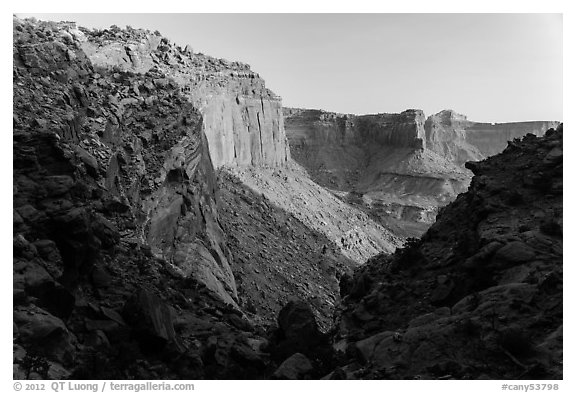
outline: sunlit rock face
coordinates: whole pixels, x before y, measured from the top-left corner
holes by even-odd
[[[292,158],[304,166],[316,182],[331,190],[346,201],[367,211],[372,217],[385,226],[391,228],[401,237],[415,236],[422,233],[433,220],[439,207],[454,199],[456,195],[467,188],[470,176],[466,170],[427,147],[425,126],[426,118],[421,110],[410,109],[398,114],[349,115],[313,110],[285,108],[285,122]]]
[[[548,128],[557,126],[558,122],[551,121],[492,124],[469,121],[467,117],[452,110],[444,110],[427,118],[421,110],[410,109],[396,114],[357,115],[332,113],[319,110],[284,108],[285,124],[292,157],[306,168],[316,182],[332,190],[347,201],[365,208],[377,220],[389,227],[394,227],[396,220],[400,220],[397,232],[402,237],[421,234],[425,227],[433,222],[439,207],[445,205],[467,189],[472,174],[463,165],[468,161],[478,161],[502,151],[509,140],[531,133],[542,135]]]
[[[252,165],[281,166],[289,159],[289,154],[283,122],[281,98],[266,88],[264,80],[246,64],[213,58],[199,53],[194,53],[188,48],[182,49],[161,36],[140,30],[128,30],[114,36],[91,32],[78,32],[82,37],[81,47],[95,66],[112,68],[144,74],[151,70],[159,70],[173,79],[179,86],[183,94],[190,99],[203,115],[203,129],[206,135],[213,165],[217,168],[226,165]]]
[[[507,142],[516,138],[520,138],[529,133],[541,136],[550,128],[558,127],[559,121],[538,121],[503,123],[481,123],[468,120],[466,116],[451,110],[444,110],[436,114],[429,116],[425,121],[426,146],[440,155],[460,165],[464,165],[468,161],[477,161],[501,152],[507,146]]]
[[[530,122],[496,123],[474,123],[466,128],[466,138],[467,142],[474,146],[486,157],[492,156],[501,152],[506,148],[507,142],[516,138],[520,138],[529,133],[539,136],[543,136],[548,129],[558,127],[559,121],[532,121]]]

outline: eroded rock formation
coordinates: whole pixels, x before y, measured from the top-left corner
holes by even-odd
[[[203,128],[207,138],[212,162],[216,168],[226,164],[279,166],[286,162],[289,156],[282,116],[281,99],[265,87],[264,81],[245,64],[218,59],[191,51],[188,47],[183,49],[161,36],[142,30],[130,29],[126,30],[114,29],[95,31],[73,28],[70,32],[78,41],[80,47],[96,67],[116,68],[120,70],[143,74],[151,70],[156,70],[170,77],[177,85],[181,91],[200,111],[203,117]]]
[[[425,123],[426,139],[426,144],[429,149],[450,160],[462,166],[468,161],[476,161],[499,153],[506,147],[507,142],[516,138],[520,138],[529,133],[539,136],[543,135],[546,130],[557,127],[559,123],[555,121],[542,121],[507,123],[498,123],[494,124],[469,121],[466,116],[457,113],[452,110],[444,110],[427,118]]]
[[[424,113],[419,110],[408,110],[398,114],[384,114],[360,116],[335,114],[322,111],[285,108],[285,124],[293,158],[306,168],[313,180],[325,187],[332,190],[344,200],[367,211],[371,216],[402,237],[417,236],[434,220],[438,207],[444,205],[466,189],[470,177],[464,169],[427,148]]]
[[[557,126],[559,122],[526,122],[497,124],[493,125],[469,121],[466,117],[451,110],[445,110],[426,118],[421,110],[408,110],[398,114],[353,115],[339,114],[316,110],[285,108],[284,113],[287,133],[293,158],[306,168],[313,180],[331,190],[345,201],[366,211],[375,219],[403,238],[419,235],[434,221],[439,207],[444,206],[467,188],[471,175],[464,167],[465,162],[480,160],[504,150],[507,141],[531,133],[541,136],[548,128]]]
[[[95,66],[86,54],[86,35],[69,24],[14,19],[14,112],[13,116],[14,192],[14,378],[193,378],[254,377],[261,374],[269,361],[259,346],[265,342],[238,306],[237,286],[230,266],[231,256],[217,213],[216,182],[202,115],[184,92],[182,86],[156,66],[140,74],[120,67]],[[113,30],[102,35],[136,34]]]

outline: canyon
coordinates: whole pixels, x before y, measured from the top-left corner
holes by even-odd
[[[398,114],[353,115],[283,107],[281,98],[267,88],[263,79],[246,64],[211,57],[174,44],[157,32],[130,28],[86,29],[69,22],[47,22],[13,17],[13,336],[14,379],[291,379],[314,378],[339,379],[437,377],[470,378],[561,377],[561,351],[562,124],[550,121],[495,124],[473,122],[449,109],[427,118],[421,110],[410,109]],[[425,345],[421,326],[432,332],[438,345],[453,347],[444,337],[458,334],[465,323],[479,349],[466,357],[467,346],[454,356],[460,368],[440,362],[443,352]],[[528,325],[531,353],[524,353],[500,341],[502,336]],[[497,311],[510,317],[495,329],[484,322],[495,297],[501,298]],[[481,357],[488,354],[498,369],[481,368]],[[546,362],[536,362],[534,353],[546,354]],[[379,355],[392,348],[395,355]]]
[[[319,110],[284,108],[285,126],[294,160],[303,166],[315,182],[330,190],[340,198],[368,213],[376,221],[394,230],[398,235],[404,238],[420,236],[435,219],[438,210],[467,189],[472,175],[464,166],[465,162],[482,160],[503,150],[507,142],[530,133],[541,136],[547,129],[557,127],[559,123],[554,121],[490,124],[471,122],[466,117],[451,110],[445,110],[426,118],[422,110],[407,110],[399,114],[356,115],[331,113]]]

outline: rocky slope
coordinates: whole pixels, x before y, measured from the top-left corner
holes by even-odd
[[[375,257],[356,271],[353,278],[346,278],[341,283],[343,302],[334,347],[346,352],[344,364],[328,377],[365,378],[517,379],[562,378],[562,250],[563,172],[562,125],[555,131],[551,128],[542,139],[532,135],[510,142],[503,153],[483,161],[466,165],[474,174],[470,189],[441,211],[436,222],[421,239],[389,256]]]
[[[381,254],[351,277],[345,272],[374,254],[393,251],[402,241],[359,209],[372,198],[389,220],[391,213],[382,196],[403,186],[401,202],[419,193],[411,176],[438,194],[453,195],[463,170],[428,150],[423,115],[418,111],[356,118],[322,117],[316,126],[329,139],[342,133],[328,151],[318,142],[319,157],[349,160],[370,175],[360,176],[334,159],[337,186],[330,192],[313,181],[302,167],[291,161],[285,138],[279,98],[265,88],[263,81],[245,65],[193,53],[189,48],[179,48],[158,34],[129,28],[88,31],[72,24],[13,19],[13,341],[14,377],[18,379],[185,379],[332,378],[437,376],[448,368],[452,377],[558,375],[557,355],[561,301],[561,195],[562,151],[561,132],[513,143],[500,158],[469,166],[477,175],[468,194],[447,208],[419,245],[413,244],[390,258]],[[411,330],[417,323],[436,335],[459,333],[460,320],[446,317],[447,308],[472,331],[462,346],[443,354],[444,360],[453,355],[463,367],[455,370],[436,361],[434,347],[423,346],[421,331]],[[529,340],[509,343],[519,327],[528,326]],[[486,371],[479,359],[483,356],[499,366]],[[422,218],[422,197],[416,198],[414,215]],[[390,332],[394,343],[403,343],[398,352],[388,351]],[[466,357],[461,352],[474,343],[478,354]],[[340,303],[338,289],[347,297],[334,317],[334,307]],[[534,363],[533,353],[547,354],[541,364]],[[346,191],[346,181],[358,187],[356,192]],[[448,346],[460,341],[434,339]],[[438,197],[430,195],[431,206],[438,206]],[[314,180],[320,182],[323,168],[319,167]],[[328,330],[335,316],[338,330]],[[527,353],[517,349],[537,345]],[[514,367],[528,367],[517,375]]]
[[[232,268],[238,287],[239,305],[250,313],[263,325],[274,326],[281,308],[293,298],[298,298],[309,304],[322,330],[326,331],[331,326],[335,306],[339,301],[339,278],[359,264],[341,254],[341,243],[336,244],[328,238],[324,232],[315,230],[293,213],[280,207],[264,193],[257,192],[246,185],[238,178],[221,169],[218,178],[220,193],[219,216],[227,237],[227,242],[235,258]]]
[[[327,190],[316,183],[309,177],[304,169],[294,162],[290,162],[282,168],[226,167],[221,170],[234,176],[254,192],[263,196],[273,204],[290,214],[306,226],[326,239],[325,244],[330,250],[358,264],[364,263],[366,259],[381,252],[392,252],[402,244],[402,240],[388,229],[372,220],[367,214],[343,201]]]

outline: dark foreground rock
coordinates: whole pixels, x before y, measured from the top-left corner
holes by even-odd
[[[337,332],[334,338],[335,347],[347,356],[341,368],[347,378],[506,379],[562,379],[562,287],[562,256],[563,166],[562,155],[563,125],[556,130],[550,129],[541,139],[531,134],[511,142],[503,153],[483,161],[466,164],[475,174],[469,190],[441,211],[437,221],[420,240],[414,240],[391,256],[378,256],[356,271],[354,277],[341,281],[343,300]]]
[[[174,80],[166,61],[137,71],[93,62],[86,53],[87,33],[93,42],[127,41],[154,34],[133,30],[81,31],[71,24],[14,19],[13,51],[14,104],[13,123],[13,185],[14,377],[19,378],[135,379],[260,378],[271,375],[278,365],[270,364],[269,355],[261,350],[266,341],[239,308],[236,284],[230,267],[231,257],[216,209],[216,178],[203,128],[203,118],[183,87]],[[158,46],[149,50],[157,56],[166,44],[158,37]],[[220,69],[241,67],[218,63]],[[199,57],[196,61],[210,63],[212,58]],[[172,44],[170,54],[179,51]]]
[[[562,127],[540,139],[533,136],[511,142],[503,155],[467,166],[476,174],[469,191],[441,212],[438,221],[421,240],[415,240],[392,256],[379,256],[339,283],[345,300],[338,311],[336,331],[322,331],[332,307],[310,306],[308,302],[329,299],[341,271],[331,266],[317,266],[315,271],[329,273],[325,288],[309,287],[293,292],[306,295],[305,300],[289,302],[280,309],[277,326],[267,331],[244,302],[256,293],[240,296],[236,280],[245,269],[231,269],[232,255],[217,206],[217,184],[210,144],[202,128],[207,124],[199,109],[203,94],[255,87],[275,104],[258,112],[252,99],[246,106],[238,95],[236,105],[247,108],[251,121],[261,113],[276,113],[279,102],[245,66],[184,52],[157,35],[135,29],[83,32],[71,24],[15,20],[13,54],[14,109],[13,117],[13,377],[25,379],[211,379],[308,378],[344,379],[365,378],[562,378]],[[286,152],[272,155],[250,148],[243,159],[278,165],[287,158]],[[183,83],[176,64],[185,64],[197,79],[191,84]],[[245,194],[243,200],[248,204],[268,202]],[[301,272],[286,269],[294,286]],[[220,151],[219,164],[228,163],[229,152]],[[253,214],[273,211],[268,207],[248,210]],[[317,252],[331,255],[329,242]],[[142,39],[141,46],[117,45]],[[295,240],[294,225],[285,236]],[[95,42],[106,47],[99,57]],[[272,131],[282,129],[271,117]],[[283,144],[277,133],[274,147]],[[257,268],[266,268],[261,257]],[[125,68],[117,63],[127,57]],[[141,57],[148,49],[154,56]]]

